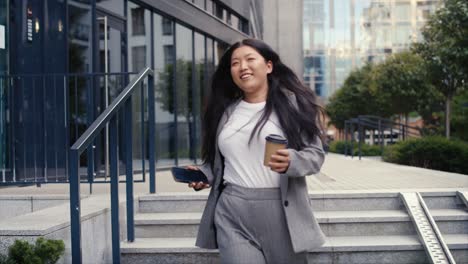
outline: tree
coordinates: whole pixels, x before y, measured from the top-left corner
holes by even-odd
[[[453,136],[464,141],[468,141],[468,89],[467,89],[454,96],[453,103],[453,110],[451,123],[453,131]]]
[[[200,95],[194,96],[195,85],[199,86],[199,92],[203,92],[202,84],[204,77],[204,62],[199,62],[195,64],[195,84],[192,80],[192,61],[187,61],[183,59],[177,59],[176,64],[176,82],[177,109],[175,108],[174,101],[174,69],[173,64],[167,64],[164,69],[164,70],[159,73],[159,80],[156,87],[156,102],[160,103],[161,109],[172,114],[176,114],[184,117],[189,129],[189,154],[190,158],[194,159],[196,154],[195,141],[196,135],[195,137],[196,130],[195,125],[199,126],[199,120],[194,120],[200,116]]]
[[[390,116],[389,105],[371,89],[371,84],[373,73],[373,64],[368,64],[361,68],[351,72],[340,89],[330,97],[329,102],[325,107],[327,115],[330,119],[330,124],[333,124],[337,129],[342,130],[344,127],[344,121],[362,115],[371,114],[386,117]]]
[[[464,0],[448,0],[444,2],[445,6],[436,11],[430,18],[422,31],[424,42],[414,44],[413,49],[416,52],[424,59],[429,73],[430,79],[435,86],[445,96],[445,133],[447,138],[450,138],[450,117],[451,101],[456,94],[466,86],[468,73],[468,67],[466,62],[468,61],[468,1]]]
[[[415,54],[406,51],[400,53],[394,54],[381,63],[375,66],[372,85],[383,101],[390,103],[390,111],[394,114],[402,114],[405,118],[406,125],[408,125],[408,116],[410,112],[418,110],[418,103],[427,97],[434,96],[433,88],[426,78],[426,73],[425,68],[420,66],[424,64],[422,58]]]

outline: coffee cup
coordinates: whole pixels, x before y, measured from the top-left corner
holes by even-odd
[[[275,154],[277,150],[286,148],[288,141],[283,137],[279,135],[274,134],[270,134],[265,138],[266,142],[265,146],[264,163],[265,166],[269,166],[271,155]]]

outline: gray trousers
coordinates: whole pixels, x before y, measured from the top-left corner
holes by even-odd
[[[217,230],[217,240],[221,259],[221,263],[226,264],[234,263],[239,264],[284,264],[307,263],[307,253],[294,253],[281,201],[281,194],[279,188],[246,188],[228,183],[222,192],[220,197],[216,206],[214,222]]]

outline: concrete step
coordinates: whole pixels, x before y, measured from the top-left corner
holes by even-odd
[[[401,210],[405,208],[403,203],[400,198],[398,192],[379,192],[375,193],[371,192],[367,193],[358,192],[345,192],[344,191],[331,193],[310,193],[311,205],[315,211],[346,211],[350,210],[354,211],[367,210]],[[202,212],[206,203],[207,193],[172,193],[148,195],[143,195],[139,197],[139,212],[146,213],[173,212]],[[425,201],[429,209],[462,209],[466,207],[458,196],[456,192],[423,192],[421,194]]]
[[[138,212],[143,213],[175,212],[202,212],[205,206],[207,198],[207,194],[177,193],[162,193],[164,194],[143,195],[138,198]]]
[[[340,210],[398,210],[404,208],[403,204],[400,200],[398,193],[391,192],[389,193],[352,193],[308,194],[311,200],[311,204],[314,210],[318,211],[331,210],[335,211]],[[207,194],[187,194],[167,194],[145,195],[139,197],[139,212],[146,213],[173,212],[202,212],[206,202]]]
[[[344,236],[389,235],[415,235],[416,231],[407,213],[401,210],[368,210],[366,211],[317,211],[315,215],[324,233],[328,236]],[[192,212],[190,213],[143,213],[135,215],[135,231],[136,237],[148,238],[155,237],[191,237],[196,236],[202,213],[198,212]],[[468,212],[457,209],[452,209],[436,210],[432,210],[434,218],[438,224],[440,229],[443,234],[468,234]]]
[[[308,253],[309,262],[314,263],[334,263],[338,264],[343,263],[349,264],[358,263],[362,264],[371,263],[398,263],[402,264],[407,263],[428,263],[423,247],[416,236],[342,236],[338,237],[328,237],[324,246]],[[195,247],[195,238],[191,237],[185,238],[140,238],[132,243],[123,242],[121,245],[122,263],[130,263],[134,264],[147,263],[219,263],[219,254],[217,250],[208,250]],[[464,263],[468,262],[468,236],[464,235],[445,235],[444,237],[457,263]]]
[[[446,193],[432,193],[428,194],[422,193],[422,196],[425,203],[429,210],[430,209],[461,209],[466,208],[466,207],[462,200],[457,195],[455,191],[453,195],[449,195]]]

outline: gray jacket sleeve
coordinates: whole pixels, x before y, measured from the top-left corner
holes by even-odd
[[[208,180],[210,185],[212,185],[214,180],[214,177],[210,164],[209,164],[206,163],[199,167],[199,168],[205,175],[206,176]]]
[[[299,151],[293,149],[289,149],[290,160],[290,164],[286,172],[283,174],[289,177],[301,177],[318,173],[324,161],[325,157],[325,153],[323,149],[322,143],[318,136],[313,142],[309,142],[305,148]]]

